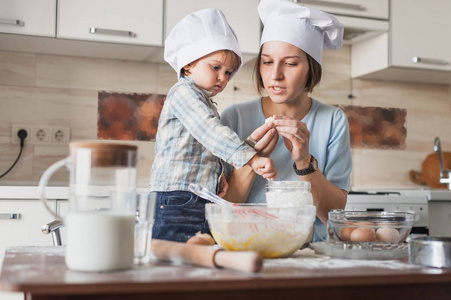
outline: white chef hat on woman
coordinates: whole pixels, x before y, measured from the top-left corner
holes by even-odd
[[[261,45],[269,41],[280,41],[289,43],[301,49],[311,56],[320,64],[322,63],[322,55],[324,47],[334,50],[342,47],[343,31],[343,25],[332,15],[323,12],[319,10],[297,4],[290,0],[262,0],[257,8],[264,27],[261,39]]]
[[[165,41],[164,59],[174,68],[177,73],[177,78],[181,77],[181,69],[188,64],[200,58],[219,50],[230,50],[237,54],[241,60],[241,66],[229,76],[229,80],[233,77],[242,65],[242,56],[238,40],[235,33],[228,23],[222,11],[214,8],[208,8],[187,15],[182,20],[177,23],[168,36]]]

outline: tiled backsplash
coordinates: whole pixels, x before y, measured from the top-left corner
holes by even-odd
[[[351,141],[351,148],[392,149],[405,149],[405,141],[407,133],[406,128],[406,117],[407,113],[406,109],[394,108],[387,108],[351,105],[353,106],[338,106],[344,110],[348,119]]]
[[[53,125],[70,126],[72,140],[97,140],[97,112],[99,91],[108,91],[122,93],[143,93],[166,94],[177,78],[168,64],[163,64],[22,53],[0,52],[0,173],[6,171],[14,161],[19,151],[19,145],[11,143],[11,124]],[[325,103],[337,105],[353,105],[407,109],[405,148],[401,150],[365,149],[353,149],[352,185],[357,188],[397,187],[416,187],[409,179],[408,173],[411,169],[421,171],[421,163],[432,150],[434,136],[441,137],[443,151],[450,151],[451,147],[451,86],[446,85],[414,84],[350,79],[350,48],[346,46],[337,51],[326,51],[323,60],[323,80],[311,96]],[[68,154],[68,146],[51,146],[27,144],[20,160],[12,171],[0,180],[0,185],[36,185],[44,170],[50,165]],[[220,112],[229,104],[255,99],[257,95],[252,79],[253,61],[244,66],[222,94],[215,98]],[[138,147],[142,158],[139,163],[139,186],[146,188],[154,155],[154,142],[134,142]],[[63,185],[67,183],[68,171],[61,171],[52,177],[51,185]]]
[[[160,113],[163,107],[166,95],[157,94],[113,93],[99,92],[98,111],[98,123],[97,136],[99,139],[118,140],[155,141]]]

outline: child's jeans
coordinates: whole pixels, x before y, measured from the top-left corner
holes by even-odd
[[[190,192],[186,191],[172,191],[170,192],[157,192],[155,212],[155,219],[152,232],[152,238],[159,239],[181,242],[186,242],[189,238],[193,236],[198,232],[211,234],[205,216],[205,200]]]

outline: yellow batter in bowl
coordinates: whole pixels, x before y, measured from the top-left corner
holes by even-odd
[[[256,251],[265,258],[271,258],[286,257],[292,254],[305,244],[312,230],[315,218],[316,208],[313,206],[308,205],[304,207],[292,208],[283,207],[277,208],[269,207],[263,205],[222,206],[215,204],[208,204],[206,207],[206,213],[211,232],[217,243],[226,250],[237,251],[251,250]],[[270,218],[264,217],[270,215]]]

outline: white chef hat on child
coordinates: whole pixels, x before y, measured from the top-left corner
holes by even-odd
[[[264,27],[261,39],[261,45],[269,41],[280,41],[289,43],[301,49],[311,56],[320,64],[322,63],[322,58],[323,46],[334,51],[342,46],[343,32],[343,25],[332,15],[323,12],[319,10],[307,7],[297,4],[290,0],[262,0],[257,8]]]
[[[189,14],[177,23],[168,36],[165,41],[164,59],[177,71],[177,78],[180,78],[182,68],[188,64],[202,57],[219,50],[230,50],[237,54],[241,59],[241,66],[229,76],[229,81],[243,65],[241,50],[235,33],[228,23],[224,15],[220,9],[208,8]]]

